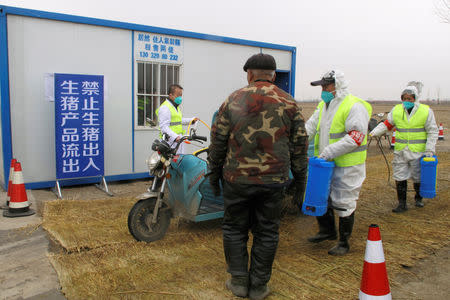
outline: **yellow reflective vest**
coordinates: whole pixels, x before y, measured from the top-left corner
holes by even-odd
[[[179,135],[184,135],[184,131],[182,127],[182,115],[181,110],[179,105],[177,109],[176,109],[172,103],[171,104],[169,100],[167,100],[162,103],[160,107],[156,110],[156,114],[159,119],[159,109],[159,108],[163,106],[167,106],[170,111],[171,115],[171,119],[169,128],[175,133]],[[162,133],[160,129],[160,138],[162,138]]]
[[[427,137],[427,133],[425,130],[425,125],[428,118],[430,107],[420,103],[415,113],[408,119],[402,104],[399,104],[394,107],[392,114],[394,123],[397,129],[394,150],[400,151],[407,146],[413,152],[424,152],[426,148]]]
[[[367,102],[350,94],[344,98],[333,117],[329,134],[329,144],[336,143],[348,134],[345,129],[345,122],[353,105],[358,102],[363,104],[367,111],[369,118],[372,113],[372,106]],[[335,164],[340,167],[347,167],[361,164],[365,162],[367,155],[367,135],[366,135],[361,145],[352,151],[343,155],[334,158]],[[319,156],[319,141],[320,125],[322,117],[323,109],[325,102],[321,101],[318,106],[319,110],[319,120],[317,126],[315,140],[315,156]]]

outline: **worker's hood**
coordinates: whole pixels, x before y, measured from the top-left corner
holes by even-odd
[[[334,70],[335,76],[336,97],[337,98],[343,99],[344,98],[349,94],[348,87],[348,83],[345,79],[344,74],[342,71],[338,70]]]
[[[407,86],[403,91],[401,95],[407,94],[414,95],[415,97],[415,102],[418,103],[421,95],[421,92],[423,85],[421,82],[415,81],[410,81]]]

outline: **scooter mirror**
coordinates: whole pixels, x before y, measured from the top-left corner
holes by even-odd
[[[158,141],[156,138],[152,144],[151,148],[153,151],[157,151],[158,149],[158,147],[160,143],[159,139]]]

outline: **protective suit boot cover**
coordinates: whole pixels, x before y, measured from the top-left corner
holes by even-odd
[[[327,212],[322,216],[316,217],[319,227],[319,232],[314,236],[308,238],[307,240],[310,242],[314,243],[318,243],[327,240],[333,240],[337,239],[337,235],[334,217],[334,212],[332,208],[328,208]]]
[[[406,199],[407,195],[407,181],[405,180],[403,181],[396,181],[397,194],[398,200],[399,203],[397,207],[392,210],[392,211],[396,213],[400,213],[406,211],[407,209]]]
[[[353,212],[350,216],[346,217],[340,217],[339,220],[339,240],[338,244],[331,249],[329,250],[328,254],[333,255],[344,255],[349,252],[350,246],[348,242],[349,237],[350,238],[352,231],[354,223],[354,214]]]
[[[248,288],[249,280],[248,276],[232,276],[232,278],[231,278],[226,281],[226,285],[227,289],[231,291],[235,296],[242,297],[247,297],[248,295]]]
[[[414,183],[414,189],[416,193],[415,196],[415,206],[418,207],[424,207],[424,204],[422,200],[423,199],[420,195],[420,182],[418,183]]]

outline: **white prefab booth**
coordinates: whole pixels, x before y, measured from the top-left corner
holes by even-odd
[[[231,92],[246,85],[246,73],[241,69],[250,55],[262,52],[273,55],[277,63],[277,85],[294,95],[296,47],[286,46],[133,24],[9,7],[0,5],[0,77],[1,115],[0,182],[7,187],[11,158],[21,161],[26,188],[55,187],[55,103],[49,90],[51,76],[56,73],[71,74],[88,74],[104,76],[104,174],[107,181],[149,177],[145,161],[149,154],[152,141],[159,137],[155,113],[156,108],[166,99],[168,85],[178,82],[183,88],[183,117],[197,117],[210,124],[212,115]],[[81,178],[63,181],[62,185],[98,182],[98,178]],[[199,134],[209,136],[207,127],[199,126]]]

